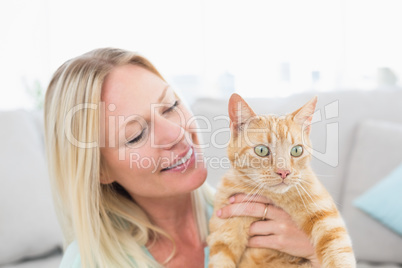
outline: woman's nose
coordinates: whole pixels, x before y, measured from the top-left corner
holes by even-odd
[[[153,122],[154,126],[153,128],[153,132],[151,135],[151,145],[157,148],[169,149],[182,140],[185,136],[185,123],[178,120],[172,120],[168,118],[161,116],[157,116]]]

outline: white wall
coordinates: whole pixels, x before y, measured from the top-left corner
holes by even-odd
[[[0,2],[0,109],[28,108],[33,107],[33,101],[26,92],[26,87],[34,87],[34,81],[38,80],[45,87],[56,68],[66,60],[95,48],[109,46],[119,47],[139,52],[151,60],[170,82],[178,87],[190,100],[197,96],[223,96],[222,83],[230,92],[230,85],[241,94],[248,97],[285,95],[306,90],[331,90],[336,88],[355,87],[366,89],[373,88],[378,84],[379,68],[387,67],[398,76],[402,75],[402,64],[398,57],[402,42],[398,35],[402,19],[399,13],[400,0],[346,0],[338,1],[308,0],[303,1],[293,0],[274,1],[262,0],[241,1],[237,0],[159,0],[135,1],[123,0],[110,1],[100,0],[71,1],[49,0],[22,0],[4,1]],[[392,82],[392,75],[384,68],[380,74],[382,83]],[[313,72],[317,80],[313,80]]]

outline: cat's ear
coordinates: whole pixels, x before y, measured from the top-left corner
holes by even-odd
[[[302,107],[292,113],[294,122],[302,126],[306,134],[309,134],[311,129],[311,124],[312,120],[315,110],[317,102],[317,96],[315,96],[308,102]]]
[[[250,118],[256,115],[254,112],[240,95],[239,95],[235,93],[230,97],[229,102],[228,111],[231,122],[231,126],[235,132],[236,131],[237,131],[241,125],[242,125]]]

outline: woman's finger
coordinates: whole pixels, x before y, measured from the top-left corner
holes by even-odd
[[[264,203],[264,204],[268,203],[272,203],[272,201],[264,196],[252,194],[246,194],[241,193],[233,195],[229,198],[229,202],[232,203],[238,203],[251,202]]]
[[[262,203],[234,203],[236,204],[231,204],[224,207],[217,211],[217,216],[221,218],[228,218],[236,216],[247,216],[254,217],[262,219],[264,215],[263,216],[264,212],[266,212],[265,219],[269,219],[269,208],[269,204],[267,211],[265,210],[267,205]]]
[[[260,219],[271,220],[290,220],[290,215],[280,208],[279,208],[274,205],[266,203],[253,202],[241,202],[237,203],[237,202],[230,204],[217,211],[217,215],[221,218],[227,218],[235,216],[246,216],[255,217]],[[244,198],[247,195],[243,195]],[[236,198],[241,198],[240,196]],[[259,200],[264,200],[263,198]]]
[[[269,248],[274,249],[279,251],[283,251],[284,242],[281,242],[281,236],[273,235],[268,235],[264,236],[254,236],[249,239],[247,247],[262,248]]]
[[[290,217],[286,212],[279,208],[274,206],[275,205],[260,203],[251,202],[247,203],[236,203],[228,205],[217,211],[217,215],[221,218],[227,218],[235,216],[246,216],[255,217],[260,220],[276,220],[289,219]]]
[[[294,222],[289,221],[285,222],[277,221],[268,221],[272,225],[264,225],[261,223],[253,223],[250,228],[251,232],[261,233],[250,237],[248,244],[249,247],[266,248],[270,248],[287,253],[291,255],[302,257],[309,259],[315,258],[314,255],[315,254],[314,247],[308,236],[301,230],[297,226]],[[263,234],[266,227],[268,235]],[[258,229],[253,231],[252,228]],[[253,227],[254,224],[257,225]]]
[[[271,220],[266,220],[268,221],[258,221],[254,222],[250,225],[249,234],[251,236],[271,235],[275,233],[276,233],[276,229],[277,223]]]

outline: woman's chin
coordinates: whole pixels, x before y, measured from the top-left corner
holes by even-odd
[[[165,180],[175,185],[175,190],[182,192],[189,192],[195,190],[201,186],[206,180],[207,176],[207,168],[202,165],[185,171],[181,173],[171,172],[166,172],[165,176]]]
[[[194,190],[198,188],[206,181],[207,175],[208,172],[206,167],[201,167],[201,169],[200,167],[198,171],[197,169],[197,177],[200,177],[195,180],[197,182],[196,185],[195,189]]]

